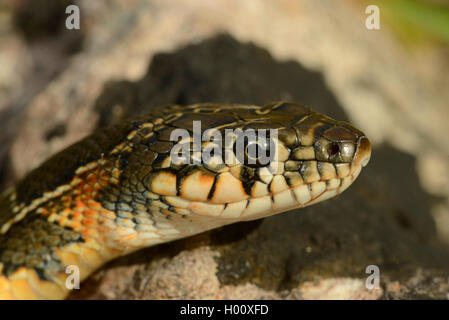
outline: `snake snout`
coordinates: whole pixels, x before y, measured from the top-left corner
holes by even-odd
[[[354,162],[356,163],[360,163],[361,166],[364,167],[368,164],[369,161],[371,156],[371,146],[370,142],[366,136],[361,136],[358,141],[356,153],[354,157]]]

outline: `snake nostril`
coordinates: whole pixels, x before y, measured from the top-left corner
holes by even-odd
[[[340,152],[340,148],[338,144],[338,143],[333,142],[329,144],[327,148],[327,153],[330,159],[336,155]]]

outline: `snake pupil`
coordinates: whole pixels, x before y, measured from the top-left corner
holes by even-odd
[[[243,164],[247,166],[255,168],[260,167],[266,166],[270,161],[272,156],[270,152],[271,143],[272,143],[271,139],[264,137],[263,139],[257,136],[253,137],[240,136],[234,145],[234,153],[237,158]],[[239,143],[242,148],[240,153],[237,146]]]

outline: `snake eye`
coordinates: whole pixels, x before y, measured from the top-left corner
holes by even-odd
[[[273,146],[274,142],[268,137],[248,136],[242,136],[236,140],[234,147],[234,152],[239,162],[247,166],[256,168],[261,167],[268,165],[271,161],[273,157],[270,150],[275,150]]]
[[[262,165],[261,160],[261,156],[266,153],[269,145],[264,141],[249,141],[246,145],[244,150],[245,154],[245,164],[251,166],[260,166]]]

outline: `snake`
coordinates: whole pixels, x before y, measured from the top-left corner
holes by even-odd
[[[186,106],[170,105],[152,109],[149,113],[131,118],[100,129],[51,157],[29,173],[16,185],[3,192],[0,198],[0,299],[65,299],[72,289],[67,284],[69,269],[75,267],[81,281],[109,261],[143,248],[187,237],[233,223],[258,219],[317,203],[340,194],[352,184],[371,157],[371,144],[364,133],[348,123],[335,120],[300,103],[282,101],[261,106],[236,104],[203,103]],[[201,123],[200,140],[195,139],[195,126]],[[242,137],[241,133],[256,133],[257,140]],[[180,132],[189,135],[175,137]],[[206,149],[209,157],[204,161]],[[236,150],[237,141],[241,147]]]

